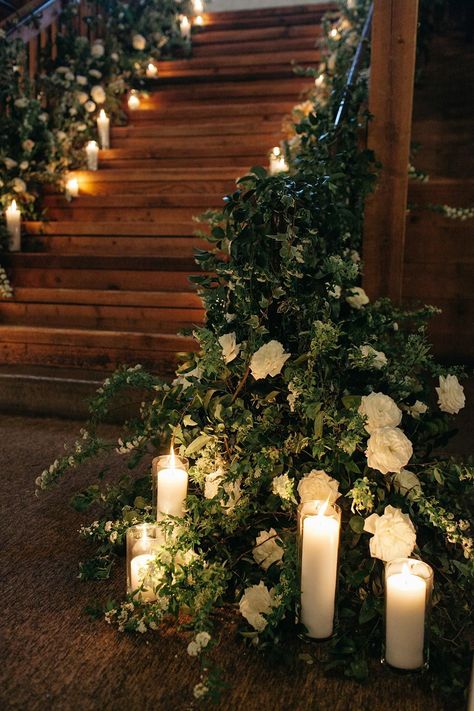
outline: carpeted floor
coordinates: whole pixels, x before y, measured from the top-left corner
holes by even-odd
[[[78,429],[78,423],[16,417],[0,417],[0,495],[2,503],[2,577],[0,695],[0,709],[45,710],[180,711],[191,707],[192,689],[197,680],[197,665],[186,655],[184,642],[171,630],[161,635],[129,636],[120,634],[101,621],[93,621],[83,612],[86,605],[95,600],[122,596],[124,587],[124,569],[116,569],[112,580],[105,583],[82,583],[76,579],[78,563],[85,555],[84,544],[77,538],[77,528],[89,518],[72,511],[67,505],[69,497],[80,486],[93,479],[97,466],[89,464],[55,490],[36,498],[34,494],[34,480],[38,473],[56,457],[65,441],[71,442]],[[235,635],[232,623],[224,626],[220,660],[232,685],[220,708],[231,711],[297,711],[311,709],[322,711],[439,711],[441,704],[411,678],[381,670],[364,686],[345,680],[324,678],[316,667],[297,660],[291,666],[275,667],[256,651],[247,649]]]

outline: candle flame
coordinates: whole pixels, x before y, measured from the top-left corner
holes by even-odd
[[[171,442],[169,460],[169,464],[170,468],[175,468],[175,459],[176,461],[175,454],[173,444]]]
[[[279,147],[277,146],[273,148],[273,154],[275,157],[279,157],[281,155],[281,151]]]
[[[202,26],[204,23],[203,17],[200,15],[199,15],[195,17],[194,23],[199,26]]]
[[[16,211],[17,210],[17,206],[16,201],[14,198],[10,206],[10,208],[12,211]]]
[[[103,120],[104,119],[106,118],[105,110],[103,109],[101,109],[99,114],[99,118]]]
[[[328,497],[324,503],[323,503],[318,512],[318,517],[323,517],[329,505],[329,495]]]

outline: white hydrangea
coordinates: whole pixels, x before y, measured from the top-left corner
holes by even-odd
[[[313,500],[320,500],[324,501],[328,500],[329,504],[333,504],[340,497],[339,488],[339,482],[330,476],[323,470],[312,470],[299,481],[298,488],[298,493],[302,503]]]
[[[256,539],[256,545],[252,551],[254,559],[266,572],[272,564],[282,561],[284,550],[278,543],[279,538],[275,529],[271,528],[268,532],[264,530],[260,532]]]
[[[399,428],[386,426],[379,429],[375,430],[368,440],[366,454],[368,466],[385,474],[392,472],[396,473],[406,466],[410,459],[413,453],[412,443]]]
[[[416,534],[414,526],[408,514],[404,514],[400,509],[388,505],[385,509],[383,515],[373,514],[366,519],[364,523],[364,530],[369,533],[373,534],[370,544],[370,552],[372,557],[375,557],[386,562],[398,558],[410,556],[416,544]]]
[[[281,343],[275,340],[273,340],[260,347],[253,355],[250,362],[250,369],[255,380],[263,379],[269,375],[273,377],[280,373],[286,361],[290,358],[290,354],[285,352]]]
[[[459,383],[458,378],[454,375],[449,374],[446,376],[439,376],[439,387],[436,387],[436,391],[438,395],[438,403],[441,411],[451,414],[457,414],[465,405],[466,400],[463,386]]]
[[[290,412],[294,412],[295,408],[296,401],[301,393],[300,392],[295,383],[292,380],[288,385],[288,390],[289,392],[287,396],[287,400],[290,408]]]
[[[272,493],[280,497],[284,501],[291,501],[295,502],[293,487],[293,481],[289,478],[288,474],[283,474],[274,478],[272,482]]]
[[[350,292],[352,293],[346,297],[346,301],[351,307],[356,309],[360,309],[370,301],[365,291],[362,287],[351,287]]]
[[[221,347],[222,351],[222,355],[225,363],[227,364],[233,361],[239,354],[241,348],[240,344],[236,344],[236,332],[225,334],[219,337],[218,341]]]
[[[380,369],[387,365],[388,361],[386,356],[384,352],[376,350],[372,346],[368,345],[360,345],[360,350],[362,357],[366,358],[370,358],[372,364],[375,369]]]
[[[277,605],[274,595],[273,589],[269,590],[261,580],[258,585],[254,585],[246,588],[239,604],[240,613],[257,632],[262,632],[267,625],[267,621],[264,615],[269,614],[273,608]]]
[[[360,405],[358,409],[359,414],[366,418],[365,428],[367,432],[372,433],[378,429],[384,427],[396,427],[400,424],[402,417],[402,413],[395,402],[392,398],[380,392],[376,392],[362,397]]]

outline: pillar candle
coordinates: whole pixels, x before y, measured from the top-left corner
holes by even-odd
[[[132,558],[130,564],[131,588],[133,592],[142,585],[144,579],[148,574],[148,564],[155,559],[155,555],[150,553],[143,553]],[[152,588],[145,588],[140,593],[140,597],[144,602],[155,600],[156,596]]]
[[[75,198],[78,197],[79,193],[79,184],[77,178],[71,178],[67,180],[66,187],[66,195],[71,198]]]
[[[425,614],[427,591],[426,582],[420,577],[409,572],[408,568],[400,573],[394,573],[386,578],[386,632],[385,659],[387,663],[396,668],[410,670],[422,668],[424,661],[424,644]]]
[[[88,169],[95,171],[98,169],[98,158],[99,150],[98,145],[96,141],[89,141],[86,146],[87,164]]]
[[[172,449],[168,461],[168,467],[157,470],[157,507],[158,519],[162,515],[169,515],[181,517],[184,515],[185,500],[187,495],[188,477],[187,471],[182,468],[176,467],[176,462],[173,450]]]
[[[204,23],[203,17],[201,15],[197,15],[194,20],[194,24],[197,26],[202,26]]]
[[[288,166],[285,159],[281,154],[281,149],[277,146],[278,147],[274,147],[270,155],[269,171],[271,175],[274,175],[288,170]]]
[[[193,0],[193,9],[195,14],[199,15],[204,11],[204,7],[203,0]]]
[[[324,515],[324,508],[319,514],[304,516],[302,523],[301,598],[301,621],[307,629],[308,636],[317,639],[324,639],[330,637],[333,632],[338,561],[338,552],[340,525],[339,520],[328,515]]]
[[[191,24],[188,17],[186,16],[182,16],[180,20],[180,30],[181,34],[184,39],[189,40],[191,36]]]
[[[130,110],[134,110],[139,108],[140,104],[140,100],[136,93],[131,93],[128,99],[128,106]]]
[[[13,252],[16,251],[20,251],[21,247],[21,214],[16,204],[16,200],[13,200],[12,202],[5,212],[7,229],[9,236],[9,250]]]
[[[149,78],[155,78],[158,74],[158,68],[153,63],[149,63],[146,70],[146,76]]]
[[[110,148],[110,119],[105,113],[104,109],[101,109],[97,121],[99,140],[101,148],[105,150]]]

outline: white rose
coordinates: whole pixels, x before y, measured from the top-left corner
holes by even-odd
[[[267,625],[267,621],[263,615],[271,612],[272,608],[276,605],[273,592],[273,588],[270,592],[262,581],[258,585],[254,585],[246,588],[239,604],[240,613],[257,632],[262,632]]]
[[[464,387],[460,385],[457,376],[449,374],[446,376],[439,376],[439,387],[436,387],[436,391],[438,395],[438,403],[441,411],[451,414],[457,414],[465,405]]]
[[[71,116],[76,116],[77,114],[77,109],[73,107],[72,106],[69,110],[70,117]]]
[[[28,105],[28,99],[25,97],[21,97],[23,98],[16,99],[14,103],[15,107],[20,108],[26,108]]]
[[[426,404],[416,399],[416,402],[411,406],[407,408],[410,415],[416,419],[421,415],[427,412],[428,408]]]
[[[105,49],[101,41],[95,41],[92,46],[91,49],[91,56],[97,59],[100,58],[104,55],[105,51]]]
[[[106,95],[105,91],[103,87],[99,85],[96,85],[92,87],[91,92],[92,99],[98,104],[100,104],[104,103],[106,99]]]
[[[399,472],[409,461],[413,453],[413,448],[411,442],[399,428],[391,427],[382,427],[374,432],[368,440],[366,454],[368,466],[378,470],[384,474],[391,472]]]
[[[73,74],[69,71],[65,74],[65,79],[68,81],[74,81],[75,78]]]
[[[220,502],[221,506],[229,513],[233,509],[240,499],[242,494],[241,493],[240,480],[224,483],[222,488],[227,496],[227,500],[221,499]],[[220,467],[217,471],[207,475],[205,480],[204,495],[206,499],[212,499],[217,496],[220,485],[225,473],[223,469]]]
[[[253,377],[257,380],[264,378],[269,375],[273,377],[279,374],[290,355],[284,351],[282,344],[275,340],[272,340],[264,345],[255,352],[252,357],[250,363],[250,367]]]
[[[89,70],[89,75],[94,77],[95,78],[99,79],[102,77],[102,73],[98,70],[94,69],[90,69],[92,70]]]
[[[340,299],[342,291],[342,289],[340,285],[335,285],[332,289],[328,291],[328,295],[333,298],[336,299]]]
[[[142,51],[145,49],[146,45],[146,39],[140,34],[135,34],[132,39],[132,45],[134,49],[138,51]]]
[[[118,53],[114,52],[111,55],[111,59],[116,62],[117,61],[119,60],[119,56]]]
[[[80,92],[76,94],[76,98],[79,103],[79,104],[83,105],[88,101],[89,97],[89,95],[85,92]]]
[[[199,652],[200,652],[200,648],[196,641],[192,641],[188,644],[187,649],[188,656],[189,655],[194,657],[198,656]]]
[[[255,560],[266,572],[273,563],[280,562],[283,557],[284,552],[282,548],[277,542],[278,538],[275,529],[272,528],[268,531],[261,531],[256,539],[256,545],[253,549],[252,553]]]
[[[273,479],[272,484],[272,493],[279,497],[285,501],[295,501],[293,490],[293,481],[289,478],[288,474],[284,474],[278,476]]]
[[[87,85],[88,82],[87,77],[86,77],[82,75],[77,75],[76,78],[76,83],[79,85],[83,86]]]
[[[26,183],[21,179],[17,177],[13,181],[13,185],[12,183],[13,190],[17,193],[25,193],[27,188]]]
[[[339,488],[339,482],[330,476],[323,470],[312,470],[309,474],[305,475],[298,484],[298,493],[302,503],[313,500],[320,500],[324,501],[328,500],[329,504],[333,504],[340,497]]]
[[[34,140],[29,139],[27,139],[23,141],[22,146],[23,150],[28,153],[31,152],[35,144]]]
[[[91,113],[96,109],[96,105],[93,101],[89,100],[84,104],[84,106],[85,110],[89,113]]]
[[[63,131],[59,130],[56,133],[56,138],[58,142],[62,142],[67,139],[67,134]]]
[[[421,492],[421,484],[416,474],[405,469],[401,469],[400,472],[395,474],[393,481],[395,488],[399,493],[410,498],[414,494]]]
[[[346,297],[346,302],[352,307],[356,309],[361,309],[365,305],[369,303],[369,299],[366,293],[362,287],[350,287],[351,295]]]
[[[380,559],[386,562],[398,558],[410,556],[416,544],[416,533],[412,522],[408,514],[404,514],[401,510],[389,505],[385,509],[382,517],[377,514],[373,514],[366,519],[364,525],[364,530],[374,535],[370,542],[370,551],[372,556]]]
[[[388,363],[386,355],[382,352],[375,349],[369,345],[360,345],[360,350],[362,357],[371,359],[371,363],[375,369],[379,369],[383,368]]]
[[[7,170],[9,170],[17,166],[17,161],[14,160],[8,157],[7,157],[3,159],[3,161]]]
[[[195,638],[196,643],[201,649],[206,648],[211,638],[210,634],[204,631],[198,633]]]
[[[24,171],[28,168],[29,164],[29,162],[27,161],[23,161],[19,164],[19,168],[23,171]]]
[[[358,409],[359,414],[366,418],[365,428],[367,432],[372,433],[376,430],[383,427],[396,427],[400,424],[402,417],[402,413],[393,399],[385,394],[379,393],[371,393],[367,396],[362,396],[361,403]]]
[[[45,124],[48,123],[49,119],[49,117],[48,113],[44,112],[43,112],[38,117],[41,122]]]
[[[232,332],[219,337],[218,341],[222,349],[222,355],[225,363],[227,364],[234,360],[239,354],[241,348],[240,344],[236,344],[236,336],[235,332]]]

